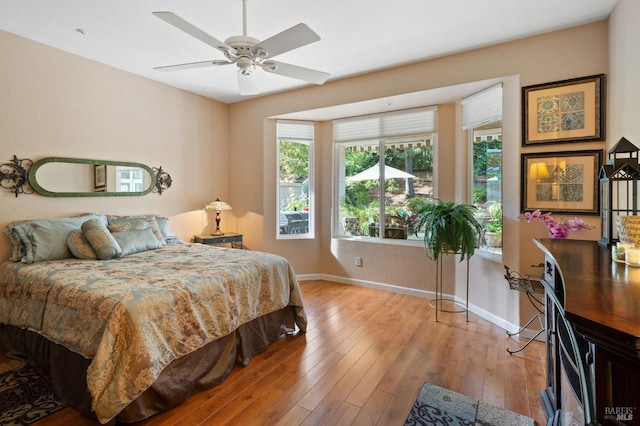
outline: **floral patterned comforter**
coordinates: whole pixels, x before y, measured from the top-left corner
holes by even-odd
[[[0,322],[32,330],[92,360],[87,373],[88,387],[92,395],[93,409],[101,422],[106,423],[151,385],[170,362],[232,332],[239,326],[260,316],[288,306],[295,306],[297,326],[306,331],[306,319],[300,289],[291,266],[285,259],[271,254],[186,243],[166,246],[162,248],[108,261],[68,259],[27,264],[8,262],[0,264]]]

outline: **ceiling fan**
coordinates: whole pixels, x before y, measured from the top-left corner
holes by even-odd
[[[239,89],[242,95],[252,95],[258,93],[254,72],[258,67],[265,71],[321,85],[331,76],[327,73],[290,64],[272,60],[275,56],[320,40],[319,36],[304,23],[300,23],[265,40],[261,41],[247,35],[247,23],[246,0],[243,0],[243,35],[232,36],[222,42],[171,12],[161,11],[152,13],[157,17],[205,43],[221,51],[227,60],[212,60],[157,67],[153,68],[162,71],[175,71],[202,67],[235,64],[238,68]]]

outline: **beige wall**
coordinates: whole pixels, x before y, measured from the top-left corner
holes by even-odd
[[[533,84],[607,72],[608,27],[605,21],[420,63],[328,83],[323,86],[307,88],[230,105],[230,162],[232,169],[244,169],[243,177],[230,179],[230,190],[235,209],[242,209],[237,228],[246,234],[248,243],[253,248],[277,253],[289,258],[298,274],[323,274],[366,285],[386,284],[409,290],[434,290],[434,263],[427,260],[422,246],[392,245],[381,242],[371,243],[331,238],[332,178],[332,160],[331,131],[329,123],[318,125],[316,152],[317,235],[315,240],[279,241],[275,238],[276,187],[275,132],[272,122],[264,125],[268,117],[371,99],[494,78],[505,78],[504,147],[505,255],[503,261],[514,269],[529,272],[529,265],[540,261],[541,255],[530,240],[542,231],[519,221],[520,153],[535,150],[520,148],[520,87]],[[502,263],[474,257],[471,263],[471,303],[488,317],[502,318],[511,323],[520,323],[519,296],[505,287]],[[451,164],[452,159],[462,159],[460,134],[455,129],[455,107],[445,105],[440,107],[439,154],[441,164]],[[446,166],[438,168],[439,197],[461,200],[466,190],[459,171]],[[544,147],[536,151],[602,148],[604,142]],[[462,277],[463,265],[457,265],[456,294],[463,295]],[[599,230],[581,233],[580,238],[597,239]],[[354,256],[363,257],[363,267],[354,266]],[[454,264],[447,264],[447,273],[452,276]],[[590,223],[597,223],[596,218],[586,217]],[[528,314],[526,305],[522,305],[524,317]]]
[[[194,234],[210,228],[211,214],[205,216],[201,206],[218,196],[223,199],[228,198],[229,106],[127,73],[0,31],[0,145],[0,162],[9,161],[14,155],[35,160],[50,156],[91,158],[140,162],[152,167],[162,166],[173,178],[173,186],[162,195],[150,194],[143,197],[67,198],[48,198],[36,194],[15,196],[7,190],[0,190],[0,229],[13,220],[72,215],[85,212],[95,212],[121,214],[153,212],[174,217],[174,229],[181,237],[189,239]],[[9,257],[9,239],[0,234],[0,260]],[[231,215],[227,225],[236,227]]]
[[[638,99],[640,99],[640,81],[638,77],[640,68],[640,55],[637,50],[640,42],[640,28],[637,24],[640,14],[640,3],[636,0],[619,0],[610,18],[610,26],[609,71],[607,85],[608,92],[607,97],[607,149],[611,148],[621,137],[625,137],[640,148],[640,122],[638,110]]]

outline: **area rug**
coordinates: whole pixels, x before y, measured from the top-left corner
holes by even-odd
[[[414,425],[436,425],[451,426],[455,425],[510,426],[533,426],[537,423],[531,418],[481,402],[475,399],[425,382],[405,422],[405,426]]]
[[[28,425],[66,407],[64,403],[57,401],[54,397],[50,384],[32,368],[23,362],[14,360],[0,364],[0,425]]]

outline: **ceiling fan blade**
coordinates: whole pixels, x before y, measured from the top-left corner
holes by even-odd
[[[188,22],[171,12],[160,11],[162,12],[151,12],[157,17],[186,33],[215,48],[222,51],[230,51],[235,53],[235,50],[231,47]]]
[[[259,94],[259,93],[256,81],[255,73],[243,74],[243,70],[238,70],[239,91],[241,95],[255,95]]]
[[[303,46],[320,40],[320,36],[313,31],[305,23],[300,23],[259,43],[252,48],[253,52],[262,58],[270,58],[283,53]],[[260,54],[262,50],[264,54]]]
[[[309,82],[320,85],[324,83],[330,77],[329,73],[319,71],[277,61],[267,61],[260,65],[265,71]]]
[[[232,64],[233,62],[222,61],[214,60],[208,60],[210,61],[205,61],[172,65],[166,66],[154,67],[155,70],[164,71],[176,71],[188,69],[199,68],[204,67],[221,65]]]

